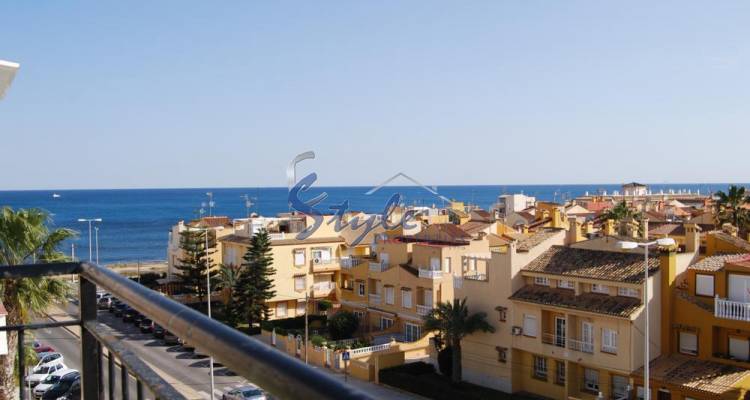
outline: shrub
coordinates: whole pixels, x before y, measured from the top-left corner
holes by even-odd
[[[310,343],[311,341],[312,345],[317,347],[321,347],[325,344],[326,340],[323,336],[318,335],[314,335],[310,338]]]
[[[452,347],[448,346],[438,352],[438,365],[440,373],[445,376],[450,377],[452,374]]]
[[[358,328],[358,319],[352,312],[346,311],[340,311],[328,320],[328,330],[330,335],[333,340],[339,340],[351,338]]]
[[[320,300],[318,303],[318,309],[322,312],[324,312],[332,308],[332,302],[328,300]]]

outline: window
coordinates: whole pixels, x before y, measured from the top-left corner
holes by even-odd
[[[451,260],[449,257],[445,257],[444,260],[443,266],[444,268],[444,272],[449,273],[451,273]]]
[[[546,380],[547,376],[547,361],[545,357],[534,356],[534,377],[540,379]]]
[[[293,251],[294,257],[294,265],[298,267],[300,266],[304,266],[305,264],[305,250],[303,249],[296,249]]]
[[[413,342],[419,340],[421,337],[421,326],[416,324],[408,323],[404,323],[404,330],[405,340],[408,342]]]
[[[394,287],[392,286],[385,286],[385,303],[388,304],[393,305],[395,301],[394,298],[395,297],[394,292]]]
[[[691,355],[697,355],[697,334],[690,332],[681,331],[679,335],[679,349],[681,353]]]
[[[306,310],[306,302],[297,300],[297,304],[296,311],[296,315],[304,315]]]
[[[638,289],[622,287],[618,287],[618,295],[621,296],[631,297],[636,298],[640,298],[640,292]]]
[[[394,321],[391,319],[383,317],[381,317],[380,322],[380,328],[381,330],[385,330],[391,328],[393,325]]]
[[[496,309],[498,311],[499,315],[499,321],[504,322],[507,320],[507,307],[498,306]]]
[[[276,316],[279,317],[286,317],[287,315],[287,303],[285,302],[278,302],[276,308]]]
[[[609,294],[609,287],[604,285],[598,284],[592,284],[591,287],[591,291],[595,293]]]
[[[412,301],[411,290],[401,288],[402,307],[407,308],[412,308]]]
[[[559,280],[558,283],[558,288],[567,289],[574,289],[574,284],[572,281],[566,280]]]
[[[430,260],[430,269],[434,271],[439,271],[441,270],[440,263],[440,258],[438,257],[431,257]]]
[[[696,274],[696,285],[695,294],[699,296],[705,296],[714,297],[714,275]]]
[[[331,262],[331,248],[318,248],[311,250],[311,257],[314,264],[327,264]]]
[[[353,313],[354,315],[360,322],[363,321],[364,317],[364,312],[362,311],[354,311]]]
[[[507,350],[509,350],[505,347],[496,346],[496,350],[498,354],[498,362],[505,363],[507,362]]]
[[[306,282],[306,276],[302,275],[303,276],[296,276],[294,277],[295,291],[303,291],[305,290]]]
[[[729,353],[731,358],[737,360],[748,361],[750,354],[750,343],[747,338],[735,337],[729,336]]]
[[[603,352],[615,354],[617,353],[617,332],[614,330],[606,328],[602,328],[602,347],[601,349]]]
[[[537,337],[537,319],[535,315],[530,315],[524,314],[523,331],[523,335],[531,337]]]
[[[559,385],[565,385],[566,377],[566,369],[565,362],[563,361],[557,361],[555,362],[556,366],[555,383]]]
[[[599,393],[599,372],[593,369],[585,368],[584,371],[584,389],[589,391]]]
[[[360,297],[364,297],[365,295],[365,283],[363,282],[357,282],[357,288],[358,294]]]
[[[628,391],[629,381],[628,377],[616,375],[612,375],[612,393],[615,400],[629,400],[629,395]]]
[[[545,277],[540,277],[538,276],[534,278],[534,282],[536,285],[545,286],[549,286],[550,284],[549,278]]]

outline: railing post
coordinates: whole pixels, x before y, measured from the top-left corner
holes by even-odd
[[[120,367],[121,373],[121,389],[122,397],[120,397],[124,400],[129,400],[129,378],[127,368],[121,363]]]
[[[97,360],[98,378],[98,399],[104,399],[104,379],[103,368],[104,370],[103,361],[104,363],[103,354],[103,348],[102,344],[98,342],[97,345],[97,356],[98,362]]]
[[[108,388],[109,400],[116,400],[115,394],[116,390],[116,382],[115,363],[114,356],[112,352],[108,352]]]
[[[81,347],[82,369],[81,373],[82,379],[82,397],[86,399],[94,399],[99,397],[99,362],[98,354],[99,347],[96,338],[85,328],[85,321],[95,321],[97,317],[96,290],[96,285],[92,282],[79,276],[80,321],[81,319]]]
[[[19,375],[19,400],[25,400],[26,397],[25,394],[26,385],[24,381],[25,363],[25,351],[24,340],[25,342],[24,334],[25,332],[23,328],[18,331],[17,340],[18,367]]]

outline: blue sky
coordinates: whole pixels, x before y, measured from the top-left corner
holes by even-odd
[[[325,185],[373,185],[400,171],[432,184],[615,183],[634,180],[650,182],[747,182],[750,110],[750,5],[747,1],[705,2],[575,2],[510,1],[445,2],[433,1],[219,2],[0,2],[0,58],[20,62],[22,68],[0,108],[0,189],[163,187],[285,186],[285,164],[300,151],[315,150],[318,159],[304,162],[301,171],[315,170]]]

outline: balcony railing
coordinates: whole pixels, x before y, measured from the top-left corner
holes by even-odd
[[[593,342],[586,342],[578,340],[566,338],[564,335],[559,335],[552,333],[542,333],[542,343],[548,344],[563,348],[567,347],[569,349],[586,353],[593,354],[594,350],[594,346]],[[614,350],[608,352],[616,353],[616,347]]]
[[[461,276],[454,276],[453,279],[453,285],[454,289],[459,289],[463,287],[463,277]]]
[[[369,262],[369,270],[372,272],[381,272],[385,271],[388,267],[388,264],[384,261],[378,261],[376,262]]]
[[[379,294],[369,294],[369,302],[372,304],[380,304],[381,302],[381,295]]]
[[[335,282],[328,281],[326,282],[319,282],[313,284],[313,291],[315,296],[326,296],[335,290],[336,286]]]
[[[361,258],[356,257],[352,257],[348,256],[350,257],[341,257],[340,259],[340,263],[341,267],[348,269],[350,269],[362,263],[363,262]]]
[[[433,308],[432,306],[428,305],[416,305],[416,310],[418,315],[424,316],[429,314]]]
[[[148,388],[158,399],[185,399],[185,397],[133,353],[127,344],[119,339],[108,326],[97,322],[97,307],[96,298],[97,286],[116,297],[189,343],[200,343],[201,351],[213,357],[228,368],[280,398],[346,398],[369,399],[368,395],[281,352],[269,351],[265,344],[120,275],[110,270],[88,263],[57,263],[15,266],[0,266],[0,279],[11,279],[79,274],[79,294],[80,320],[0,327],[0,331],[18,331],[19,387],[19,399],[26,399],[24,369],[24,335],[27,330],[74,325],[81,326],[82,399],[105,399],[105,388],[109,388],[109,398],[115,398],[115,358],[119,359],[123,377],[134,376],[136,380],[137,398],[144,398],[144,388]],[[104,348],[108,349],[108,386],[104,382]],[[118,398],[129,399],[129,385],[123,384]]]
[[[422,278],[433,279],[437,279],[441,278],[442,274],[442,270],[435,270],[420,268],[419,271],[419,277]]]
[[[476,273],[468,273],[463,276],[463,278],[468,280],[483,281],[487,281],[487,276],[486,274]]]
[[[594,352],[594,346],[593,342],[582,341],[573,339],[567,339],[568,348],[573,350],[591,354],[595,353]]]
[[[750,303],[733,301],[725,299],[721,299],[717,296],[714,303],[715,313],[715,317],[720,318],[743,321],[750,321]]]
[[[335,271],[340,269],[340,264],[338,258],[332,258],[326,259],[318,258],[314,258],[309,262],[312,268],[312,272],[320,272]]]

